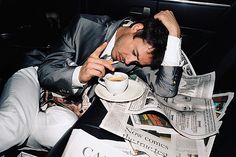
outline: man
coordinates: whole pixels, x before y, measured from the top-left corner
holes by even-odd
[[[172,12],[167,10],[160,12],[146,21],[134,22],[131,20],[125,19],[116,21],[112,21],[108,16],[102,16],[80,15],[68,28],[51,53],[46,58],[43,63],[39,66],[38,73],[40,85],[44,88],[56,93],[64,96],[75,95],[81,95],[84,89],[93,77],[103,77],[107,70],[113,71],[116,70],[123,71],[127,73],[135,73],[149,84],[158,95],[165,97],[172,97],[176,95],[181,73],[180,60],[180,28]],[[119,68],[111,65],[109,60],[102,59],[106,55],[111,55],[111,60],[115,60],[119,61]],[[168,43],[166,48],[166,42]]]
[[[4,151],[13,146],[23,144],[28,137],[27,145],[32,146],[42,145],[50,149],[64,133],[77,120],[77,116],[69,110],[58,106],[54,106],[47,109],[45,113],[39,111],[40,86],[50,91],[65,97],[72,96],[81,96],[85,88],[99,77],[103,77],[107,71],[122,71],[130,74],[134,73],[147,82],[156,94],[165,97],[172,97],[176,95],[182,71],[180,64],[180,53],[181,49],[180,28],[172,12],[167,10],[158,13],[147,21],[133,21],[128,18],[123,20],[113,21],[108,16],[81,15],[69,26],[57,44],[39,67],[29,67],[18,71],[7,82],[0,100],[0,128],[1,132],[0,137],[0,152]],[[115,60],[119,61],[116,67],[110,63]],[[109,59],[104,59],[106,55],[112,57]]]

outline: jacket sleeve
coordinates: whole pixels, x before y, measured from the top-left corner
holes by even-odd
[[[73,72],[76,67],[76,64],[75,64],[71,66],[71,63],[73,63],[76,54],[75,49],[76,51],[75,46],[76,46],[74,41],[77,29],[77,25],[80,21],[80,17],[77,18],[77,19],[70,24],[53,47],[51,51],[48,56],[47,56],[41,65],[39,65],[38,74],[39,80],[41,87],[49,90],[58,94],[66,96],[74,94],[73,92],[72,85],[72,78]],[[82,93],[82,88],[78,90],[78,94]]]
[[[146,67],[140,68],[135,69],[134,72],[135,73],[149,85],[154,92],[158,95],[162,97],[173,97],[177,94],[180,81],[182,74],[182,67],[176,66],[160,66],[160,68],[155,70],[150,67]]]
[[[39,80],[41,87],[42,87],[51,91],[65,96],[74,95],[80,95],[83,91],[85,87],[76,87],[77,93],[73,93],[75,88],[72,87],[72,76],[74,71],[76,67],[82,65],[93,51],[103,42],[106,34],[106,31],[110,21],[110,17],[106,16],[90,15],[82,14],[75,18],[72,22],[65,30],[61,37],[56,43],[54,47],[50,53],[39,67],[38,72]]]

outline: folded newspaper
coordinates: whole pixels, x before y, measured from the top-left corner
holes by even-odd
[[[73,129],[72,133],[70,137],[62,155],[62,157],[133,157],[137,155],[137,152],[135,152],[129,147],[131,147],[130,143],[123,141],[117,141],[109,140],[99,139],[93,136],[81,129]],[[139,157],[149,157],[144,153],[139,153]]]

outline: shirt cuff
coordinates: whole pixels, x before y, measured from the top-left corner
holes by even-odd
[[[166,50],[165,53],[162,63],[162,66],[181,66],[181,45],[182,39],[174,36],[169,35],[168,37]]]
[[[81,68],[81,66],[77,66],[79,67],[76,67],[73,73],[72,78],[72,86],[73,88],[84,87],[82,86],[87,85],[85,84],[80,82],[78,78]]]

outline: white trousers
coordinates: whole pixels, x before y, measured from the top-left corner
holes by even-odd
[[[4,87],[0,100],[0,153],[16,145],[21,145],[29,138],[27,145],[33,147],[42,146],[50,148],[54,146],[55,144],[68,129],[75,123],[78,118],[73,112],[64,108],[57,106],[49,108],[46,112],[39,112],[39,108],[40,88],[37,75],[37,67],[30,67],[19,70],[13,76],[9,78]]]

